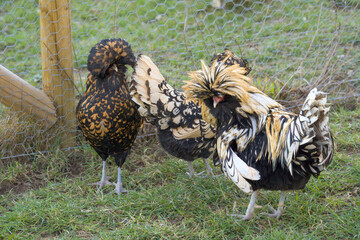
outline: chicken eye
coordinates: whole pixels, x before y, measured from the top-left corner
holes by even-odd
[[[221,98],[225,97],[224,96],[223,94],[219,92],[215,92],[214,95],[215,96]]]

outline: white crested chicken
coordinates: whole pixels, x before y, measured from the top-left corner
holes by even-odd
[[[106,175],[106,161],[109,156],[113,157],[118,167],[117,183],[115,185],[115,192],[118,194],[127,192],[123,187],[121,176],[121,168],[125,161],[128,155],[139,130],[142,124],[142,119],[137,110],[137,106],[131,99],[127,85],[125,73],[127,69],[125,65],[134,66],[136,59],[129,44],[124,39],[104,39],[92,48],[88,57],[88,69],[90,72],[87,79],[87,86],[85,94],[78,103],[76,110],[76,114],[79,128],[87,141],[90,144],[103,160],[103,164],[101,181],[94,184],[99,186],[99,190],[104,186],[110,184]]]
[[[191,79],[184,87],[186,97],[190,101],[198,101],[203,111],[211,114],[203,114],[204,120],[217,125],[217,146],[218,160],[217,164],[221,164],[222,171],[243,191],[247,193],[253,193],[245,215],[238,216],[245,220],[251,219],[254,215],[255,202],[257,194],[260,189],[282,191],[277,211],[271,207],[272,213],[266,213],[266,215],[279,218],[283,212],[285,196],[285,191],[303,189],[309,180],[311,176],[317,177],[332,161],[334,149],[333,139],[328,124],[328,108],[325,93],[318,91],[316,88],[310,91],[298,115],[285,110],[285,108],[262,92],[252,84],[252,79],[245,75],[247,69],[236,66],[226,67],[223,60],[215,62],[209,67],[201,60],[202,70],[195,71],[188,73]]]
[[[162,147],[170,154],[176,157],[187,161],[189,169],[189,174],[191,177],[195,175],[192,163],[196,158],[203,158],[208,175],[212,174],[212,170],[207,160],[215,149],[216,137],[216,127],[204,121],[201,114],[201,108],[193,102],[186,102],[183,93],[178,91],[167,83],[157,67],[150,58],[144,55],[139,55],[132,76],[132,80],[130,89],[133,99],[139,106],[140,115],[148,122],[156,126],[158,139]],[[232,58],[228,58],[225,65],[230,66],[235,64],[243,66],[249,71],[251,70],[247,65],[247,61],[240,58],[234,55]],[[219,53],[214,56],[212,61],[224,59],[225,53]]]

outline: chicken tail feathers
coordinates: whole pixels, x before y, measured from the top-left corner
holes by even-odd
[[[301,110],[300,115],[305,117],[309,119],[309,126],[313,125],[315,123],[322,125],[327,125],[328,123],[328,118],[327,114],[329,110],[329,105],[328,107],[326,95],[324,92],[319,91],[315,88],[310,91],[303,105]]]
[[[95,45],[91,50],[88,57],[87,67],[91,74],[103,78],[105,74],[109,67],[116,63],[118,65],[129,65],[133,67],[135,65],[136,59],[134,55],[130,45],[126,40],[120,38],[118,39],[105,39]]]
[[[161,129],[165,129],[178,126],[184,120],[181,115],[187,113],[186,109],[188,106],[184,103],[185,97],[181,93],[176,90],[167,83],[157,67],[150,58],[144,55],[139,55],[132,76],[130,91],[133,101],[139,105],[139,111],[142,117],[146,118],[146,121],[156,125]],[[189,109],[189,115],[194,115],[196,111],[200,115],[200,109],[196,109],[194,104],[190,105],[195,109]]]
[[[319,91],[315,88],[310,91],[302,107],[299,117],[300,119],[305,117],[307,124],[308,132],[311,132],[314,136],[313,143],[319,147],[318,152],[319,156],[318,161],[313,163],[313,166],[315,166],[321,171],[329,164],[330,164],[333,157],[334,148],[334,144],[331,132],[328,123],[329,119],[328,114],[330,108],[327,102],[326,93]]]
[[[162,93],[163,89],[161,89],[161,86],[168,88],[169,87],[166,83],[162,75],[157,67],[150,58],[144,55],[139,55],[132,76],[130,91],[133,101],[139,105],[139,109],[138,110],[143,117],[150,123],[155,124],[156,119],[161,118],[162,113],[158,110],[158,101],[163,107],[166,103],[165,100],[167,101],[169,99],[161,99],[168,97]],[[163,116],[165,121],[167,116]]]

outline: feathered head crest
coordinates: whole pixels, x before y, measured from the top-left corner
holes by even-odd
[[[199,101],[214,96],[217,92],[222,94],[237,95],[238,87],[241,93],[243,90],[239,86],[245,85],[250,87],[252,80],[245,75],[249,73],[248,66],[242,67],[238,64],[232,60],[234,55],[230,50],[228,50],[222,54],[219,54],[214,57],[211,64],[209,68],[202,59],[201,62],[201,70],[193,71],[189,73],[190,81],[187,81],[184,87],[185,93],[187,97],[192,100]],[[235,63],[231,65],[229,62]]]
[[[237,109],[242,113],[253,114],[267,113],[270,108],[282,106],[267,96],[252,84],[252,79],[246,75],[250,69],[246,66],[242,68],[239,64],[227,65],[228,59],[234,55],[230,50],[225,51],[226,57],[219,58],[215,58],[210,67],[209,67],[201,60],[202,69],[195,71],[189,73],[190,81],[187,81],[183,89],[185,90],[185,94],[188,100],[197,101],[203,106],[203,100],[210,98],[219,94],[233,96],[241,103],[241,109]]]
[[[225,52],[215,54],[211,60],[210,62],[210,66],[213,62],[222,62],[224,59],[224,65],[229,66],[238,64],[240,67],[244,67],[245,68],[247,72],[243,75],[248,75],[252,69],[249,66],[248,62],[246,59],[240,58],[233,53],[228,49],[225,49]]]

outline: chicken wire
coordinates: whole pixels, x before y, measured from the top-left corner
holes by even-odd
[[[176,87],[180,88],[183,80],[187,80],[187,72],[200,67],[199,60],[204,59],[208,61],[214,53],[220,52],[227,48],[248,60],[253,70],[251,74],[256,85],[276,99],[287,99],[289,104],[300,103],[290,101],[302,97],[313,86],[329,91],[333,100],[354,98],[357,102],[359,95],[359,42],[360,4],[355,1],[304,1],[294,0],[255,1],[233,0],[181,1],[175,0],[149,1],[143,0],[115,1],[81,1],[73,0],[71,4],[72,42],[74,61],[74,77],[77,99],[67,99],[76,103],[83,91],[87,73],[86,65],[88,52],[96,43],[105,38],[125,38],[132,46],[135,53],[144,53],[153,58],[166,78]],[[37,88],[41,89],[42,72],[39,5],[38,1],[13,0],[7,1],[2,0],[0,4],[0,64],[16,74]],[[43,119],[37,119],[20,112],[13,111],[4,105],[0,105],[0,157],[4,159],[23,156],[31,156],[41,151],[47,151],[58,134],[56,125],[48,129],[41,127],[39,123]]]

